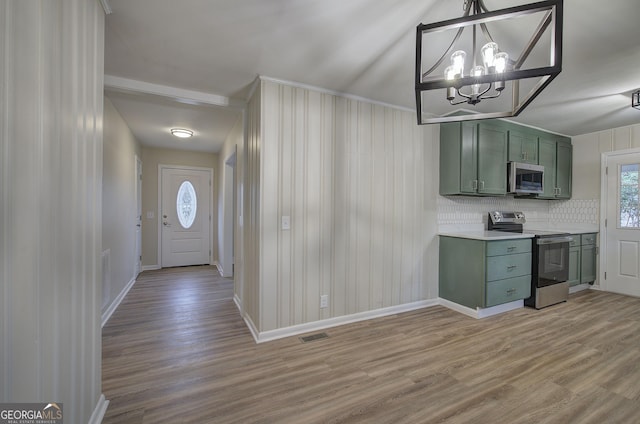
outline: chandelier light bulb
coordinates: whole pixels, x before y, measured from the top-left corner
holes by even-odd
[[[485,72],[485,68],[483,66],[477,65],[479,66],[474,66],[471,71],[471,75],[475,77],[479,77],[483,76]],[[472,87],[472,93],[474,94],[478,94],[480,90],[480,84],[473,84]]]
[[[501,52],[496,54],[494,60],[495,72],[498,73],[502,73],[506,71],[509,58],[509,54],[505,52]]]
[[[459,75],[461,78],[464,74],[464,65],[466,57],[466,53],[462,50],[456,50],[451,56],[451,64],[455,72],[454,75]]]
[[[481,54],[483,62],[486,68],[489,69],[495,65],[495,57],[499,51],[498,44],[494,42],[490,42],[486,44],[481,48]]]

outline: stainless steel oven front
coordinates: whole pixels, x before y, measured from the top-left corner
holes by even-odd
[[[553,236],[555,237],[535,238],[537,254],[537,287],[543,287],[567,281],[569,276],[569,253],[570,243],[572,240],[572,236]]]
[[[538,309],[568,300],[569,285],[568,281],[569,275],[569,255],[570,243],[572,239],[571,235],[559,234],[551,235],[537,235],[533,240],[532,283],[532,296],[524,302],[529,306],[532,306]]]

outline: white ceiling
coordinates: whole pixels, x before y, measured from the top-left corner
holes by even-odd
[[[250,86],[258,75],[315,86],[414,109],[415,28],[417,24],[434,22],[461,16],[463,0],[134,0],[109,0],[113,13],[106,18],[105,74],[135,81],[125,91],[135,90],[136,81],[154,84],[164,88],[165,99],[156,94],[124,92],[107,88],[107,94],[139,140],[146,145],[158,145],[217,152],[241,113],[237,107],[213,106],[204,102],[177,100],[172,90],[189,90],[222,99],[222,104],[245,100]],[[640,19],[640,2],[636,0],[565,0],[563,71],[521,115],[513,120],[568,135],[577,135],[610,128],[640,123],[640,111],[630,108],[630,92],[640,87],[640,47],[637,23]],[[183,126],[195,130],[196,137],[184,143],[167,135],[171,126]],[[484,0],[490,10],[532,2],[525,0]]]

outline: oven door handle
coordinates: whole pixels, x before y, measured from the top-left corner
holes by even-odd
[[[569,236],[563,236],[561,237],[557,237],[541,238],[537,239],[537,245],[557,244],[561,243],[565,243],[573,241],[573,237]]]

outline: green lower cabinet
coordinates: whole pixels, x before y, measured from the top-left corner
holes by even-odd
[[[485,302],[485,306],[489,307],[505,303],[530,297],[531,293],[531,275],[523,275],[523,276],[501,280],[487,282]]]
[[[576,247],[571,247],[569,253],[569,280],[570,286],[574,286],[580,284],[581,249],[579,245]]]
[[[490,241],[444,236],[440,236],[439,275],[439,297],[470,308],[485,308],[526,298],[530,296],[531,268],[531,239],[519,239]]]
[[[587,283],[591,283],[596,280],[597,272],[597,247],[596,243],[597,237],[597,233],[588,233],[590,234],[573,235],[574,241],[570,244],[569,259],[569,280],[570,286]]]
[[[590,283],[595,281],[596,277],[596,265],[597,249],[595,245],[582,245],[581,248],[581,266],[580,283]]]

